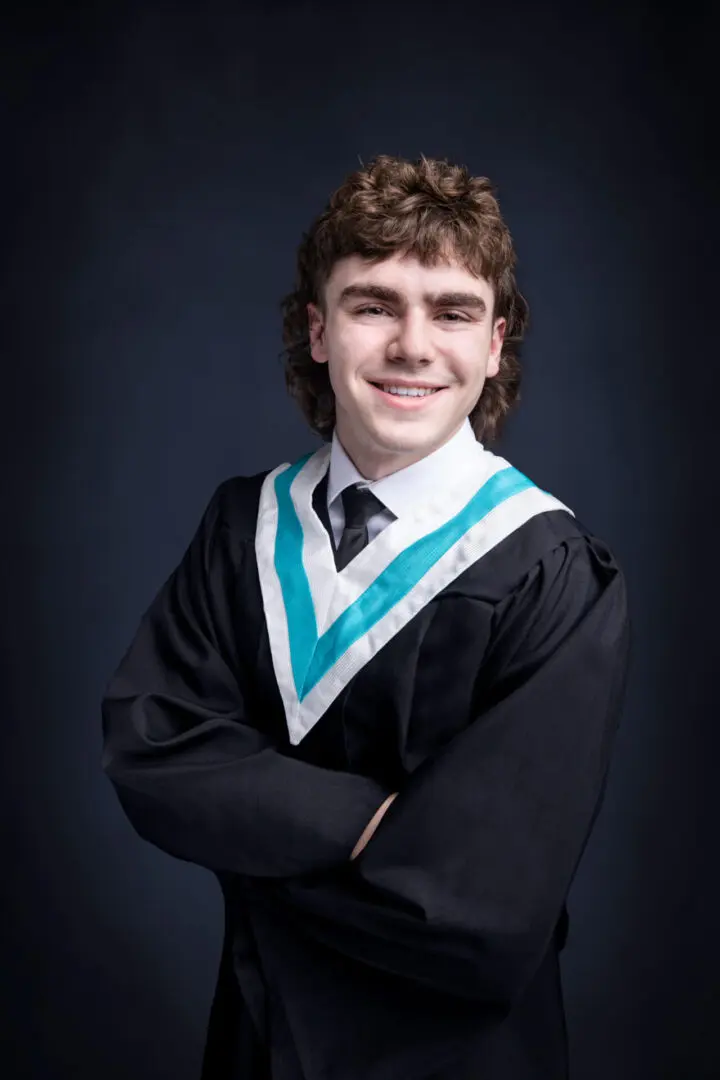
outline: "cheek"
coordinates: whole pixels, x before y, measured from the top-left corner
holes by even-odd
[[[471,342],[469,341],[456,351],[453,366],[457,376],[461,381],[474,391],[478,383],[483,380],[485,371],[485,361],[488,355],[489,341],[484,337],[482,341],[475,339]]]
[[[355,358],[356,352],[351,335],[344,331],[337,331],[328,338],[328,372],[331,384],[337,398],[342,402],[346,401],[348,394],[347,386],[352,380],[353,369],[356,365]]]
[[[349,375],[356,370],[361,370],[371,364],[376,363],[378,354],[382,352],[384,341],[384,334],[374,327],[351,325],[339,329],[334,339],[334,350],[333,355],[338,372]]]

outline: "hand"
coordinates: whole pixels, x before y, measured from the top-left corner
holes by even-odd
[[[375,813],[361,835],[350,857],[350,861],[357,857],[364,848],[374,833],[382,818],[392,802],[398,793],[396,792],[388,796]]]

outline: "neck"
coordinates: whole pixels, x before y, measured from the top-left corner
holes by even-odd
[[[389,450],[372,444],[369,440],[358,438],[340,422],[339,417],[336,429],[337,436],[346,454],[362,477],[369,481],[376,481],[401,470],[427,457],[452,439],[462,425],[436,444],[415,451]]]

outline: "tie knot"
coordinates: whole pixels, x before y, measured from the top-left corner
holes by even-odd
[[[363,529],[372,516],[385,508],[383,503],[368,489],[358,484],[354,484],[344,489],[341,494],[345,516],[345,529]]]

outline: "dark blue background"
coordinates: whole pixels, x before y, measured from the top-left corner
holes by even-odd
[[[578,1080],[699,1080],[720,1075],[717,1023],[717,771],[715,458],[717,173],[711,167],[709,95],[713,65],[709,8],[686,3],[669,17],[640,4],[616,11],[584,5],[342,5],[310,3],[187,6],[18,8],[3,32],[3,331],[0,436],[2,451],[2,785],[3,1073],[11,1078],[197,1078],[222,935],[221,897],[211,874],[152,849],[133,834],[101,769],[100,697],[145,608],[182,553],[216,484],[229,475],[269,469],[318,445],[283,388],[279,299],[292,285],[299,236],[345,174],[380,152],[448,157],[494,179],[520,255],[520,284],[532,304],[523,401],[497,450],[568,505],[612,547],[628,576],[634,623],[633,669],[604,807],[570,896],[571,932],[563,960],[574,1077]]]

